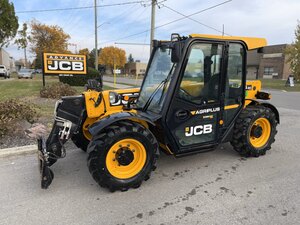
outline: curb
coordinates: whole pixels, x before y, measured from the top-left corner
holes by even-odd
[[[2,149],[0,149],[0,158],[8,157],[10,156],[21,155],[28,154],[32,154],[37,152],[37,145],[26,145],[28,146],[17,147]]]

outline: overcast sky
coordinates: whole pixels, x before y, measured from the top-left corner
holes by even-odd
[[[244,0],[233,0],[225,4],[193,16],[192,19],[198,21],[198,23],[189,19],[184,19],[159,28],[155,30],[155,38],[166,40],[170,38],[171,33],[178,33],[182,35],[187,35],[193,33],[220,34],[224,23],[225,34],[240,36],[246,36],[263,37],[267,39],[269,45],[291,43],[294,39],[294,32],[297,22],[300,18],[300,0],[254,0],[250,1]],[[46,9],[93,6],[95,0],[9,0],[15,4],[15,9],[19,18],[19,23],[21,28],[23,22],[29,22],[34,19],[39,21],[48,25],[57,25],[63,28],[65,32],[71,36],[70,43],[74,43],[78,45],[78,49],[87,48],[91,50],[94,46],[94,13],[93,9],[81,9],[65,11],[30,13],[17,13],[22,11]],[[150,35],[149,31],[150,25],[151,1],[145,1],[144,5],[137,3],[120,6],[102,7],[98,8],[98,25],[104,24],[98,29],[99,40],[99,47],[111,46],[116,42],[137,43],[149,43]],[[196,0],[158,0],[160,8],[156,7],[156,27],[184,17],[174,11],[187,15],[191,14],[221,3],[226,0],[208,0],[204,1]],[[134,59],[144,61],[148,61],[149,51],[149,46],[134,46],[117,44],[116,46],[126,49],[127,56],[132,52]],[[23,58],[23,51],[18,50],[16,46],[12,45],[6,50],[16,59]],[[98,5],[102,5],[126,2],[132,2],[138,0],[98,0]],[[137,33],[141,34],[125,38],[123,38]],[[75,50],[75,47],[70,47],[71,52]],[[33,61],[33,56],[29,54],[30,60]]]

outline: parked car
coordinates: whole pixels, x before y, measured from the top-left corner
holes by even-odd
[[[5,79],[10,78],[10,74],[4,65],[0,65],[0,77],[4,77]]]
[[[18,79],[25,78],[27,79],[28,78],[32,79],[33,77],[32,70],[30,69],[22,68],[18,73]]]
[[[33,69],[32,72],[34,74],[42,74],[42,69]]]

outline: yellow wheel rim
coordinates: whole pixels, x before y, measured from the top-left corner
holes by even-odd
[[[255,121],[250,130],[250,142],[252,146],[256,148],[260,148],[264,147],[267,143],[270,137],[271,133],[271,125],[268,119],[264,118],[260,118]],[[255,129],[260,129],[260,132],[257,134],[255,134]]]
[[[146,150],[143,144],[137,140],[127,138],[129,139],[124,139],[119,141],[112,146],[109,150],[106,157],[106,166],[110,174],[115,177],[121,179],[128,179],[133,177],[139,173],[143,168],[146,162],[147,155]]]

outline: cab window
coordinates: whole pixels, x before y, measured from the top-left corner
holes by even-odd
[[[195,104],[203,104],[215,102],[219,100],[219,88],[220,72],[222,56],[222,45],[218,44],[197,43],[192,46],[188,57],[188,61],[185,68],[183,76],[178,93],[178,97],[184,100],[191,102]]]

